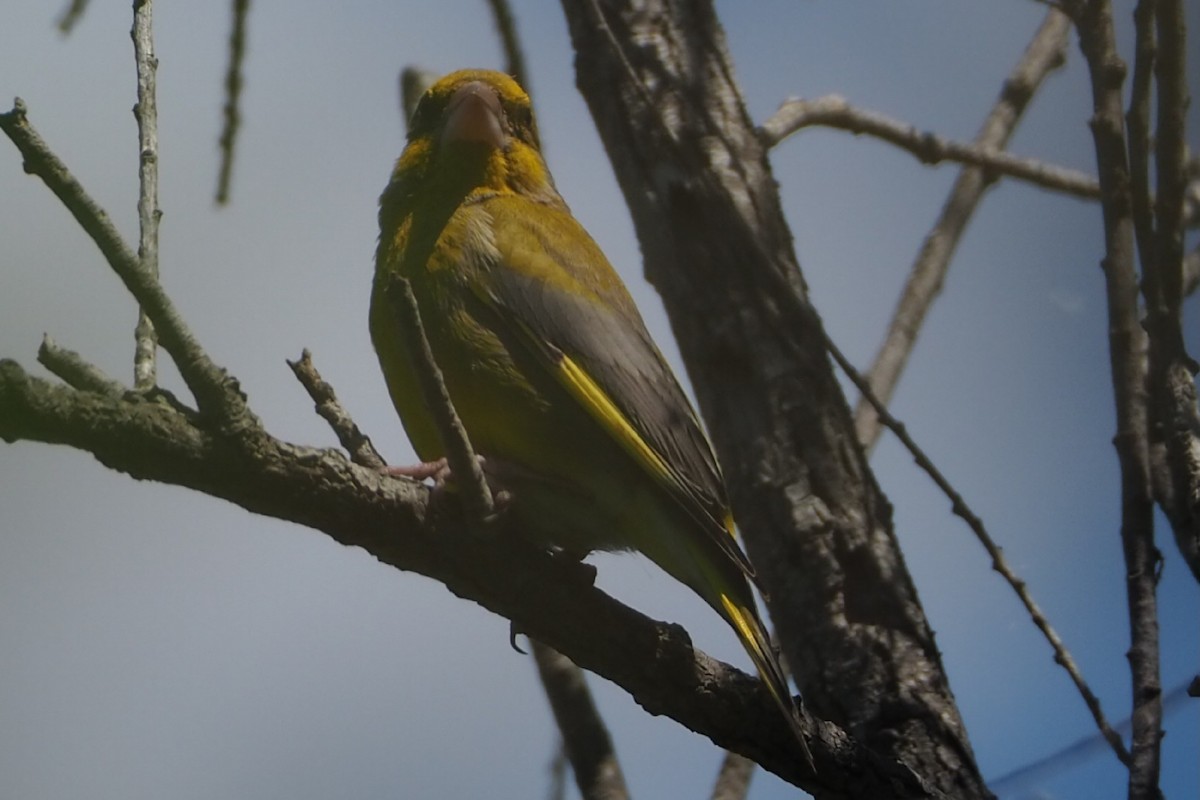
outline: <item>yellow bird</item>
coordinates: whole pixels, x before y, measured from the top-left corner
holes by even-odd
[[[557,192],[541,153],[529,97],[513,79],[496,71],[462,70],[440,79],[422,96],[411,121],[408,141],[380,201],[380,231],[370,313],[370,332],[394,404],[418,456],[427,463],[444,458],[443,446],[410,361],[410,349],[386,289],[398,275],[409,279],[434,357],[473,447],[485,460],[488,477],[510,493],[508,512],[535,541],[581,557],[594,550],[638,550],[697,593],[733,627],[812,764],[787,683],[756,610],[750,584],[754,571],[737,544],[719,467],[692,408],[650,336],[624,284]]]

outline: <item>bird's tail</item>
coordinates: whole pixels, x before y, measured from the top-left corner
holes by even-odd
[[[798,709],[789,690],[785,674],[771,647],[770,639],[753,606],[738,601],[723,591],[720,596],[723,614],[734,629],[777,705],[787,721],[800,747],[809,767],[815,772],[813,758],[800,725]]]

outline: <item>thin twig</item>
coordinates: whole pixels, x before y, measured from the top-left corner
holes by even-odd
[[[1024,180],[1043,188],[1087,199],[1096,199],[1099,195],[1099,187],[1095,179],[1081,172],[1043,163],[1033,159],[1017,157],[994,147],[980,147],[946,139],[931,132],[925,132],[882,114],[853,107],[840,95],[828,95],[814,100],[792,99],[787,101],[759,128],[765,146],[772,147],[804,127],[819,125],[873,136],[907,150],[923,162],[932,164],[944,161],[953,161],[982,167],[1008,177]]]
[[[463,502],[469,519],[476,523],[487,522],[494,517],[495,503],[481,466],[454,407],[441,372],[434,357],[422,323],[418,303],[407,278],[397,276],[387,290],[387,297],[404,329],[403,338],[409,345],[408,349],[427,408],[434,420],[451,474],[464,493]]]
[[[506,72],[515,78],[525,91],[532,96],[528,75],[526,69],[523,52],[517,32],[515,19],[510,6],[507,0],[487,0],[492,11],[497,31],[500,36],[506,62]]]
[[[111,378],[98,368],[86,361],[76,352],[61,347],[46,334],[38,351],[37,360],[51,372],[75,389],[91,392],[112,398],[120,398],[126,390],[121,383]]]
[[[88,5],[88,0],[72,0],[68,7],[63,12],[58,21],[57,26],[62,34],[67,35],[71,33],[76,23],[80,20]]]
[[[25,103],[18,97],[11,111],[0,114],[0,127],[22,153],[25,172],[38,176],[66,207],[96,244],[107,261],[155,325],[161,344],[171,356],[201,410],[216,417],[232,432],[259,426],[238,390],[236,382],[211,360],[195,338],[157,280],[143,269],[140,261],[121,237],[105,211],[98,205],[29,123]]]
[[[826,334],[825,344],[835,361],[863,396],[872,406],[882,424],[891,430],[913,457],[918,466],[930,476],[938,487],[951,501],[953,513],[963,519],[992,559],[992,568],[1002,576],[1014,590],[1035,624],[1052,647],[1055,661],[1065,669],[1091,713],[1096,724],[1122,763],[1128,763],[1129,756],[1119,735],[1112,727],[1104,714],[1098,697],[1093,693],[1064,643],[1031,595],[1025,581],[1017,576],[979,518],[926,454],[909,435],[904,424],[891,415],[885,404],[876,397],[867,383]]]
[[[161,211],[158,204],[158,162],[156,72],[158,63],[153,44],[153,13],[152,0],[135,0],[133,26],[130,34],[134,44],[137,79],[137,103],[134,108],[139,137],[139,196],[138,200],[139,234],[138,256],[143,270],[156,281],[159,275],[158,246]],[[156,384],[156,363],[157,339],[153,325],[143,309],[139,309],[138,321],[135,329],[134,388],[140,391],[148,390]]]
[[[240,127],[241,119],[239,105],[240,95],[243,85],[242,68],[245,52],[246,27],[250,0],[233,0],[231,19],[231,31],[229,39],[229,58],[225,81],[226,98],[222,113],[224,122],[219,141],[221,157],[215,202],[219,205],[225,205],[229,199],[237,133]]]
[[[349,454],[355,463],[365,467],[377,469],[385,467],[386,463],[374,447],[372,442],[359,428],[339,402],[332,386],[324,381],[312,361],[310,352],[305,348],[299,360],[286,362],[315,403],[317,413],[329,424],[342,446]]]
[[[962,169],[942,208],[939,218],[928,234],[912,267],[881,346],[867,374],[867,380],[875,393],[885,404],[889,401],[915,345],[916,339],[934,299],[939,295],[957,245],[985,192],[992,184],[995,176],[982,168],[968,165]],[[1051,9],[1003,86],[999,98],[983,124],[974,142],[974,147],[1004,149],[1030,101],[1046,76],[1064,62],[1070,24],[1069,19],[1059,11]],[[881,427],[869,403],[860,398],[855,409],[855,429],[860,442],[868,453],[879,437]]]
[[[1138,280],[1134,265],[1134,226],[1130,190],[1132,179],[1128,162],[1122,105],[1122,86],[1126,72],[1116,47],[1111,5],[1105,0],[1071,4],[1082,50],[1088,65],[1093,97],[1093,115],[1090,121],[1101,187],[1105,253],[1102,264],[1106,283],[1110,358],[1117,418],[1116,447],[1121,478],[1121,538],[1124,558],[1131,642],[1128,654],[1131,670],[1133,725],[1129,762],[1129,798],[1157,798],[1161,758],[1162,717],[1157,604],[1157,567],[1161,559],[1154,540],[1154,522],[1150,470],[1149,417],[1147,403],[1146,337],[1138,318]]]
[[[531,643],[540,678],[562,736],[564,748],[571,764],[580,793],[585,800],[621,800],[629,795],[608,731],[599,715],[585,681],[583,671],[568,658],[535,639]]]

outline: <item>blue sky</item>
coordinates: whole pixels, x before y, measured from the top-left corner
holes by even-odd
[[[136,482],[62,447],[0,445],[0,796],[121,798],[528,797],[543,793],[556,736],[530,660],[507,648],[508,624],[420,576],[399,573],[315,533],[173,487]],[[365,327],[378,196],[402,143],[395,75],[407,63],[437,71],[502,64],[484,2],[296,4],[259,0],[250,19],[243,125],[230,209],[212,207],[227,26],[224,6],[161,3],[158,9],[163,282],[210,353],[237,375],[272,433],[295,442],[332,446],[332,437],[283,362],[307,347],[350,411],[393,463],[413,460],[385,393]],[[1127,645],[1103,295],[1099,208],[1007,182],[989,193],[966,236],[892,407],[981,515],[1070,647],[1112,719],[1128,714]],[[717,3],[752,117],[764,120],[785,97],[840,93],[859,104],[960,139],[972,137],[1045,10],[1036,3]],[[987,557],[907,455],[885,436],[873,458],[985,776],[996,777],[1092,733],[1089,714]],[[955,176],[953,167],[929,168],[873,140],[811,130],[780,144],[771,157],[806,278],[831,335],[857,364],[869,362],[911,261]],[[57,5],[11,0],[0,13],[0,97],[23,96],[33,122],[131,240],[136,241],[136,137],[128,3],[97,2],[67,40],[53,29]],[[129,377],[134,305],[88,241],[42,184],[23,175],[15,149],[0,142],[0,353],[30,368],[43,331],[123,380]],[[659,301],[644,281],[628,214],[574,81],[567,30],[557,3],[515,2],[549,160],[561,192],[631,286],[654,333],[682,374]],[[649,717],[614,686],[592,679],[633,793],[646,798],[707,794],[721,754],[673,721]],[[1050,79],[1011,145],[1014,151],[1093,172],[1086,75],[1073,42],[1067,68]],[[704,605],[639,557],[599,557],[600,585],[645,612],[684,624],[701,648],[748,669],[735,639]],[[1200,595],[1162,527],[1166,567],[1161,592],[1164,685],[1181,683],[1200,666]],[[1200,795],[1200,716],[1194,702],[1168,717],[1163,785],[1170,798]],[[1006,796],[1123,797],[1123,771],[1107,751]],[[770,774],[756,776],[755,800],[796,795]],[[1184,333],[1194,356],[1200,351],[1200,315],[1192,298]],[[1200,30],[1196,4],[1188,4],[1192,32]],[[1130,8],[1117,8],[1126,34]]]

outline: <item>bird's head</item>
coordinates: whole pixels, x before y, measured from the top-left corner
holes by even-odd
[[[511,77],[499,72],[483,70],[459,70],[436,81],[421,98],[410,121],[408,143],[395,168],[392,185],[402,195],[438,193],[451,202],[475,193],[489,195],[513,193],[559,202],[549,171],[543,160],[529,96]]]

